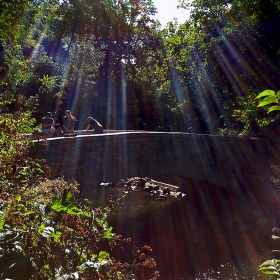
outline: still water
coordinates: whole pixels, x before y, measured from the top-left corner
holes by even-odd
[[[94,187],[91,197],[96,207],[107,205],[107,199],[111,197],[119,197],[119,204],[109,222],[114,228],[113,232],[120,234],[124,237],[131,237],[133,245],[137,246],[150,245],[153,250],[153,255],[162,279],[166,280],[191,279],[271,279],[258,270],[259,264],[271,257],[268,253],[271,249],[271,229],[275,224],[273,214],[276,206],[274,202],[268,201],[262,193],[256,194],[243,189],[233,191],[223,189],[211,184],[175,177],[177,178],[152,178],[159,181],[179,186],[181,191],[186,194],[182,199],[158,201],[150,193],[143,191],[125,193],[114,188],[103,186]]]

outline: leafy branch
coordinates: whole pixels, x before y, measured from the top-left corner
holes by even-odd
[[[275,275],[280,276],[280,260],[274,259],[270,260],[268,260],[261,264],[259,268],[262,272],[268,275]],[[277,280],[279,280],[280,278],[277,278]]]
[[[258,99],[262,99],[260,103],[259,103],[257,107],[261,107],[269,105],[271,105],[267,113],[269,113],[273,111],[279,111],[280,109],[280,91],[276,92],[272,90],[266,90],[262,92],[255,98]]]

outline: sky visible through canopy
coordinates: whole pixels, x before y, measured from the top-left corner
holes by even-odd
[[[189,11],[185,9],[180,8],[180,9],[175,8],[178,4],[178,0],[153,0],[153,1],[158,13],[156,14],[155,18],[159,20],[163,28],[166,27],[167,23],[174,20],[174,18],[178,18],[178,23],[181,24],[186,21],[189,17]]]

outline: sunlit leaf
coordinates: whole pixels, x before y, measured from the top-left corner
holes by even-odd
[[[260,270],[273,270],[273,271],[277,268],[273,265],[269,265],[271,266],[264,266],[260,267]]]
[[[273,112],[271,111],[276,111],[280,110],[280,105],[274,105],[276,106],[271,106],[273,107],[269,108],[268,113]]]
[[[265,270],[259,269],[262,270],[263,273],[269,275],[276,275],[280,276],[280,274],[275,271],[269,271],[271,270],[267,271]]]
[[[55,238],[57,241],[59,239],[62,234],[62,232],[58,231],[54,232],[49,236]]]
[[[98,260],[101,261],[107,258],[108,256],[109,258],[109,253],[105,251],[101,251],[99,254]]]
[[[275,97],[276,96],[275,91],[271,90],[266,90],[262,92],[255,98],[259,98],[267,96],[274,96]]]
[[[268,260],[264,262],[260,265],[260,267],[271,266],[271,265],[275,265],[275,259],[271,259],[273,260]]]
[[[68,192],[66,196],[66,199],[67,205],[73,203],[74,202],[73,195],[72,193]]]
[[[104,235],[105,238],[110,239],[114,236],[113,235],[111,232],[106,232]]]
[[[53,211],[60,212],[67,210],[67,208],[63,206],[60,200],[55,200],[51,206],[51,208]]]
[[[275,96],[267,96],[267,97],[263,99],[257,107],[260,107],[275,103],[278,103],[278,101]]]
[[[75,206],[74,206],[70,208],[67,208],[66,212],[68,213],[66,214],[74,214],[75,215],[83,213],[82,212],[80,209]]]
[[[38,230],[38,233],[41,234],[46,227],[44,226],[46,225],[41,225]]]

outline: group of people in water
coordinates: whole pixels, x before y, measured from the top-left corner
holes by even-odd
[[[62,123],[60,124],[55,124],[53,117],[51,112],[47,112],[45,117],[42,118],[42,132],[45,137],[49,135],[57,136],[58,137],[64,135],[75,135],[75,123],[77,122],[77,118],[76,117],[72,115],[70,110],[66,110],[65,115],[62,119]],[[97,120],[92,117],[88,117],[87,120],[87,124],[85,130],[91,130],[96,134],[102,134],[103,132],[103,127]]]

